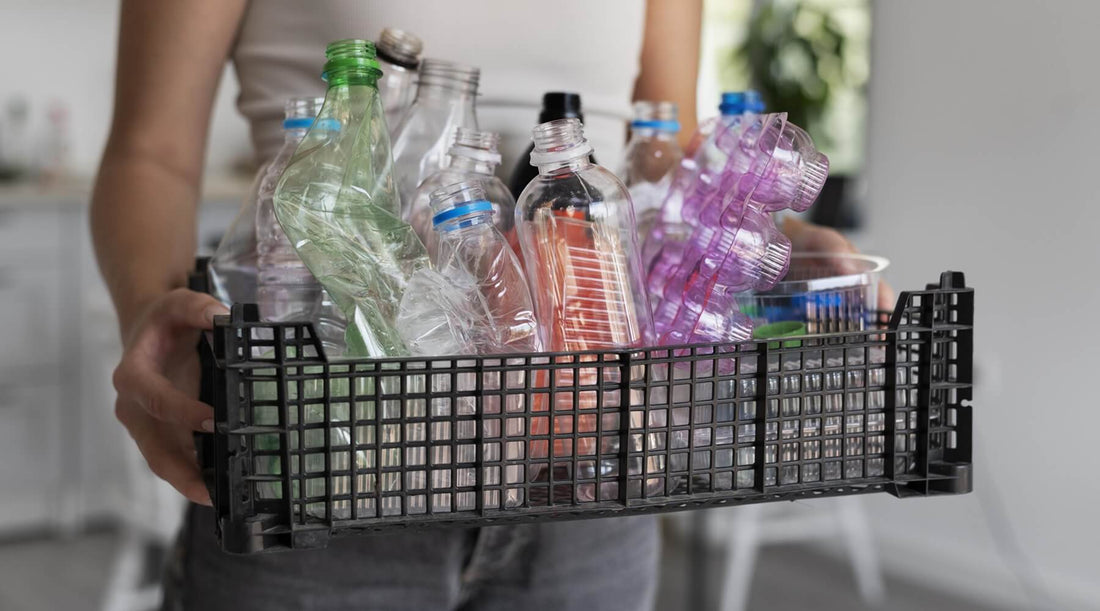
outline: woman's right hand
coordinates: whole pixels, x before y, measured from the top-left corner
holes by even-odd
[[[153,473],[170,484],[192,502],[207,505],[212,504],[198,468],[193,440],[193,431],[213,432],[213,412],[211,407],[197,400],[200,371],[196,346],[201,330],[212,328],[213,316],[229,313],[222,304],[211,296],[181,288],[173,290],[150,304],[128,327],[121,360],[114,372],[113,381],[117,391],[116,416],[130,433]]]

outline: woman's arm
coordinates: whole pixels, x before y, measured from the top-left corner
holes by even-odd
[[[195,464],[191,430],[212,430],[210,407],[196,401],[198,372],[195,345],[198,329],[209,328],[214,314],[225,309],[213,298],[177,288],[184,286],[195,253],[196,215],[206,139],[214,95],[245,6],[245,0],[123,0],[121,10],[114,116],[92,198],[91,227],[99,266],[115,303],[124,345],[123,357],[113,377],[118,394],[115,413],[131,434],[152,470],[194,502],[210,502]]]
[[[91,215],[93,239],[100,268],[116,305],[124,337],[141,309],[174,287],[185,286],[187,273],[193,264],[196,237],[195,222],[207,134],[214,96],[245,4],[244,0],[153,1],[123,0],[121,9],[114,114],[92,199]]]
[[[634,87],[633,100],[670,101],[678,104],[681,129],[678,136],[681,146],[686,146],[696,128],[696,91],[699,71],[703,0],[647,0],[640,73]]]

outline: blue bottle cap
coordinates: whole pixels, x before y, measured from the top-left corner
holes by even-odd
[[[722,93],[719,109],[720,113],[725,116],[736,115],[749,111],[756,113],[760,113],[765,110],[765,106],[758,92],[754,90],[749,90],[742,92],[726,92]]]

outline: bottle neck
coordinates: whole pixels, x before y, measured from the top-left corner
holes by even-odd
[[[284,129],[284,143],[296,143],[302,141],[308,132],[308,129]]]
[[[492,214],[480,214],[460,218],[452,220],[434,227],[439,234],[441,239],[453,239],[474,233],[490,230],[493,226],[492,221]]]
[[[584,155],[572,158],[537,164],[539,174],[548,176],[565,173],[575,173],[593,166],[591,159],[591,152],[587,151]]]
[[[499,164],[483,160],[476,159],[452,152],[450,155],[451,160],[450,165],[451,168],[459,171],[479,174],[484,175],[493,175],[496,169]]]

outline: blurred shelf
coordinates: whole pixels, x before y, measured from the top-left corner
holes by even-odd
[[[47,184],[40,184],[32,181],[0,183],[0,208],[34,209],[51,208],[86,208],[91,196],[94,180],[90,177],[71,177]],[[236,175],[227,176],[211,176],[205,179],[202,189],[201,201],[207,205],[238,205],[250,189],[251,177]]]

